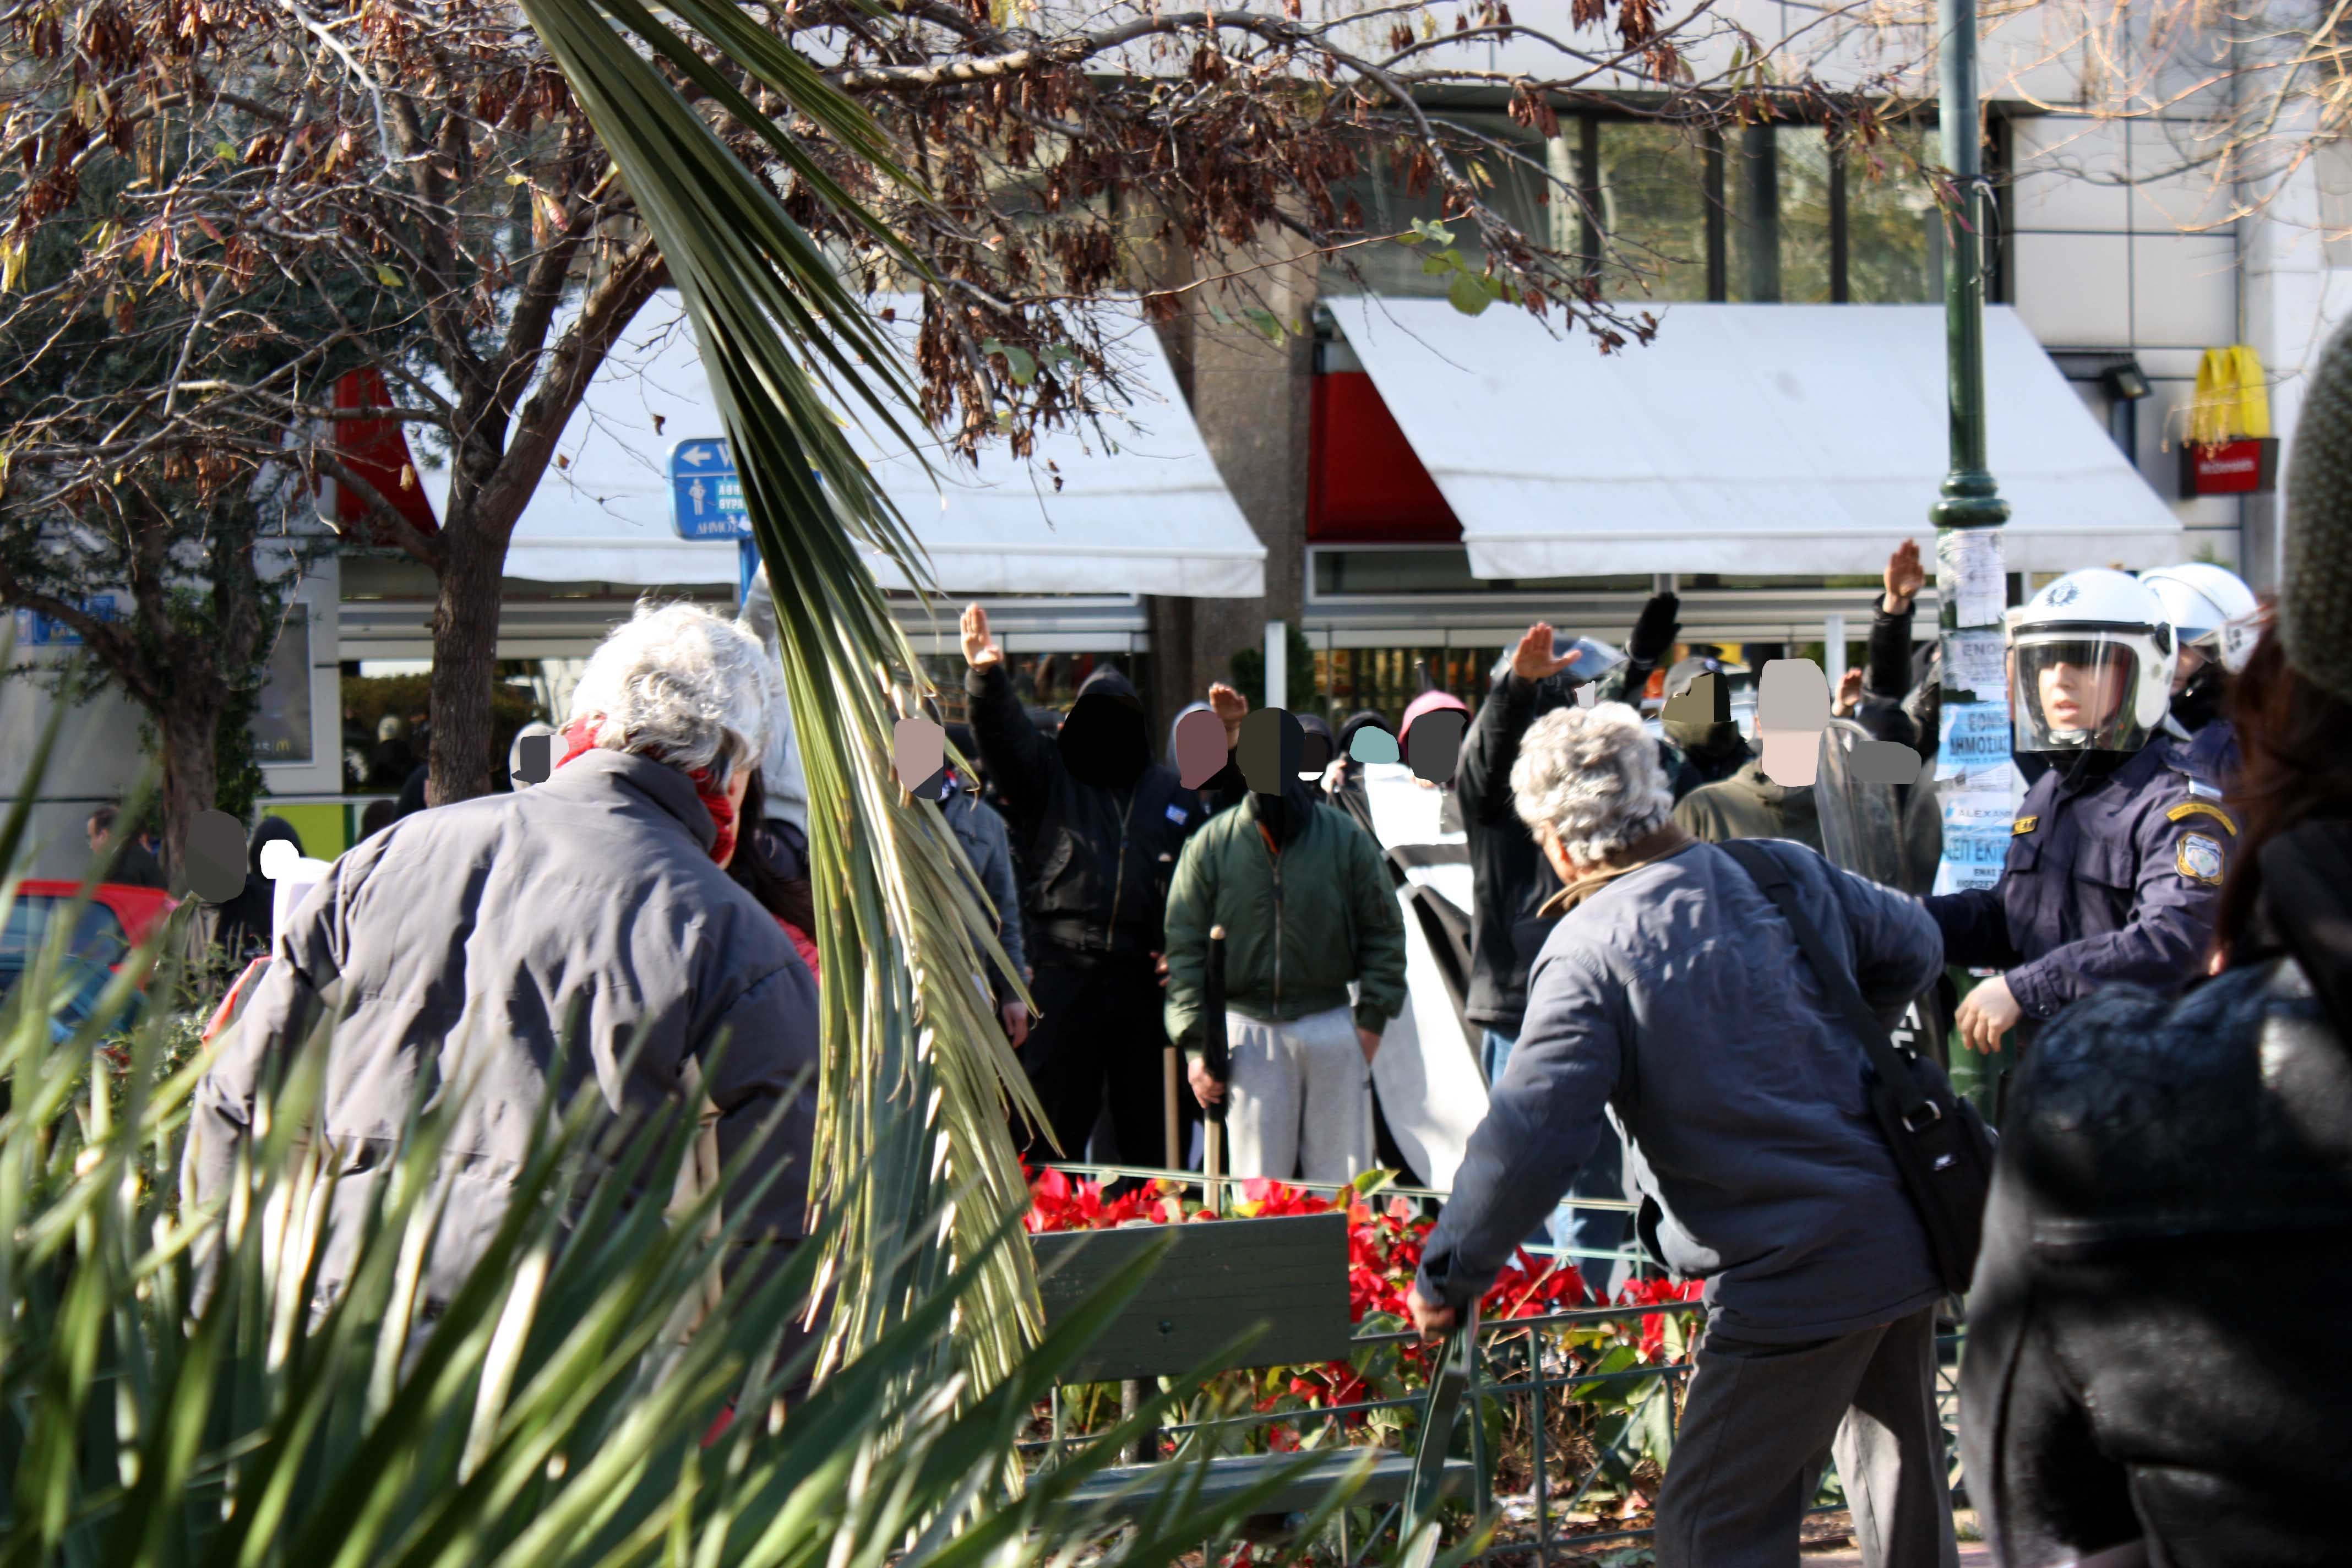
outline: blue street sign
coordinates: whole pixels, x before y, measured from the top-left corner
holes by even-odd
[[[68,623],[28,608],[15,611],[17,647],[80,647],[83,640],[79,632]],[[77,606],[96,621],[110,623],[122,618],[125,607],[120,596],[110,592],[102,592],[79,600]]]
[[[680,539],[692,542],[734,540],[749,537],[749,522],[740,481],[723,437],[680,441],[671,450],[668,474],[672,488],[674,529]]]

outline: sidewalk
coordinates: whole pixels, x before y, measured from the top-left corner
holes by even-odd
[[[1862,1568],[1864,1558],[1859,1549],[1853,1545],[1849,1515],[1843,1512],[1809,1519],[1804,1532],[1807,1543],[1801,1552],[1803,1568]],[[1955,1517],[1962,1537],[1958,1544],[1959,1568],[1993,1568],[1994,1560],[1988,1543],[1968,1538],[1978,1534],[1974,1510],[1958,1510]]]

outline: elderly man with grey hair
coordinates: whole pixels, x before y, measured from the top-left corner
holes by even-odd
[[[1733,856],[1677,827],[1655,748],[1631,708],[1610,704],[1554,711],[1529,728],[1510,777],[1517,809],[1564,885],[1547,908],[1559,917],[1533,964],[1524,1028],[1427,1247],[1409,1305],[1426,1336],[1446,1331],[1563,1194],[1614,1120],[1629,1137],[1645,1245],[1679,1275],[1706,1279],[1707,1332],[1656,1513],[1660,1568],[1788,1568],[1825,1452],[1832,1447],[1865,1561],[1877,1568],[1948,1568],[1957,1562],[1935,1399],[1934,1311],[1941,1293],[1925,1233],[1866,1101],[1864,1049],[1815,977],[1790,927]],[[1874,1008],[1890,1019],[1932,981],[1943,958],[1937,928],[1916,901],[1842,871],[1801,845],[1763,841],[1794,883],[1799,905]]]
[[[436,1174],[447,1203],[425,1268],[426,1315],[451,1300],[499,1226],[533,1133],[583,1091],[598,1097],[609,1131],[661,1121],[679,1103],[701,1103],[706,1130],[693,1169],[714,1173],[782,1112],[747,1181],[788,1160],[799,1171],[768,1184],[746,1229],[761,1265],[803,1237],[818,1040],[815,984],[777,921],[726,874],[739,807],[761,752],[776,676],[757,640],[735,623],[689,604],[641,608],[598,648],[579,685],[551,778],[520,792],[483,796],[404,818],[345,853],[278,931],[267,975],[196,1093],[183,1168],[183,1194],[193,1207],[224,1204],[268,1085],[323,1007],[335,1017],[320,1122],[335,1186],[319,1294],[329,1300],[348,1282],[360,1227],[420,1089],[439,1083],[475,1085],[458,1107]]]

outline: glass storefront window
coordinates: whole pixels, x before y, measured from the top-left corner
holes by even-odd
[[[1481,148],[1465,142],[1457,153],[1454,165],[1486,185],[1490,205],[1536,244],[1572,252],[1576,244],[1578,207],[1549,185],[1551,168],[1573,166],[1559,161],[1564,143],[1547,144],[1502,115],[1448,112],[1433,121],[1496,144]],[[1354,178],[1332,184],[1332,195],[1343,223],[1351,196],[1361,215],[1361,231],[1367,237],[1407,232],[1416,218],[1434,224],[1444,220],[1445,203],[1440,184],[1433,177],[1420,193],[1412,192],[1409,170],[1400,170],[1391,145],[1368,145],[1359,153],[1360,172]],[[1443,297],[1453,279],[1451,272],[1424,271],[1425,248],[1394,242],[1360,246],[1345,256],[1362,276],[1361,288],[1393,297]],[[1475,271],[1484,254],[1474,224],[1450,223],[1456,247]],[[1324,292],[1352,293],[1360,287],[1340,264],[1325,267]],[[1564,134],[1571,140],[1577,132],[1572,117]]]
[[[1921,165],[1937,161],[1931,132],[1916,125],[1895,126],[1885,140],[1870,146],[1848,146],[1843,157],[1850,299],[1857,303],[1928,303],[1941,298],[1942,221]]]
[[[1672,125],[1635,121],[1604,121],[1600,125],[1598,185],[1610,264],[1603,270],[1603,295],[1622,300],[1703,300],[1709,297],[1706,259],[1708,218],[1702,150],[1693,139]]]
[[[1409,230],[1416,218],[1435,224],[1444,217],[1443,197],[1434,181],[1416,195],[1406,174],[1395,169],[1391,148],[1377,144],[1359,151],[1360,173],[1351,180],[1333,184],[1331,193],[1343,225],[1351,197],[1360,214],[1361,231],[1366,237],[1392,235]],[[1355,247],[1346,253],[1347,261],[1360,277],[1360,284],[1339,264],[1325,267],[1325,291],[1352,293],[1360,288],[1371,293],[1402,298],[1444,296],[1449,279],[1424,274],[1419,248],[1400,243],[1383,242]],[[1476,256],[1474,235],[1461,235],[1465,257]]]
[[[1403,647],[1319,649],[1316,656],[1318,677],[1330,720],[1335,728],[1348,717],[1367,708],[1382,713],[1394,724],[1401,722],[1404,708],[1425,689],[1443,689],[1462,699],[1475,710],[1488,688],[1487,677],[1504,651],[1499,645],[1490,647]]]
[[[1938,161],[1931,126],[1895,124],[1876,142],[1843,147],[1835,159],[1821,126],[1783,123],[1727,128],[1717,142],[1669,122],[1565,114],[1559,138],[1545,143],[1498,116],[1453,114],[1448,121],[1516,152],[1487,151],[1478,158],[1490,177],[1492,205],[1533,241],[1571,257],[1588,247],[1580,203],[1549,187],[1544,173],[1591,189],[1602,236],[1602,295],[1614,300],[1929,303],[1940,296],[1942,225],[1923,170]],[[1437,221],[1444,205],[1434,186],[1412,196],[1385,146],[1364,153],[1362,173],[1334,193],[1342,204],[1355,197],[1367,236],[1402,232],[1417,217]],[[1384,243],[1349,249],[1360,285],[1336,262],[1325,268],[1326,291],[1344,293],[1360,288],[1404,297],[1442,296],[1451,275],[1424,273],[1417,247]],[[1475,267],[1480,256],[1472,226],[1455,222],[1456,244]],[[1709,146],[1720,144],[1720,203],[1709,195]],[[1587,130],[1595,151],[1592,168],[1582,169]],[[1710,248],[1721,276],[1710,279]]]
[[[1478,578],[1471,574],[1467,550],[1457,546],[1389,550],[1315,549],[1312,552],[1312,593],[1318,596],[1365,594],[1436,593],[1482,593],[1554,590],[1577,592],[1650,590],[1652,579],[1648,574],[1508,580]]]
[[[1819,127],[1759,124],[1726,133],[1726,195],[1730,210],[1727,226],[1727,297],[1739,301],[1813,303],[1832,300],[1831,167],[1824,132]]]
[[[310,629],[307,605],[297,605],[290,612],[271,650],[249,728],[256,761],[268,764],[306,764],[314,761]]]

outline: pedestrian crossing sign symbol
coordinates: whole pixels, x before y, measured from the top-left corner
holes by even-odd
[[[728,442],[722,437],[680,441],[672,449],[669,461],[674,528],[679,539],[695,542],[740,539],[749,535],[749,521],[740,476],[733,463]]]
[[[2182,877],[2204,885],[2218,886],[2221,883],[2224,863],[2221,847],[2218,840],[2200,834],[2189,834],[2181,839],[2177,854],[2177,868]]]

